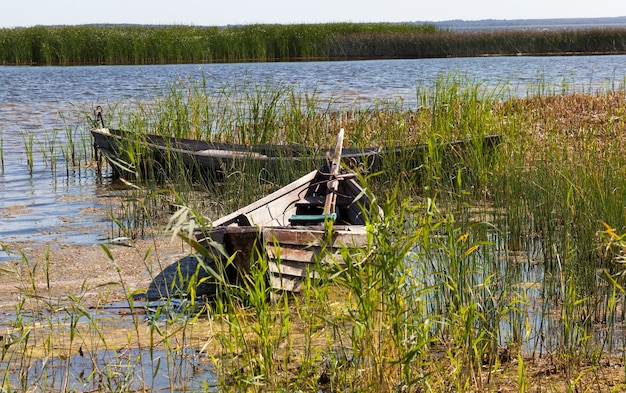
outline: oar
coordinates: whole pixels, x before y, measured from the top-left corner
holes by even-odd
[[[327,193],[325,201],[323,215],[327,217],[332,214],[335,213],[336,205],[337,192],[339,180],[337,178],[340,168],[340,163],[343,145],[344,134],[344,130],[342,127],[337,137],[336,147],[334,152],[330,170],[329,179],[327,183]]]

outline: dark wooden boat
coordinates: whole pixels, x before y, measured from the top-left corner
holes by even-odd
[[[91,129],[96,157],[103,156],[110,162],[115,176],[124,177],[137,175],[139,165],[144,173],[151,173],[163,176],[174,176],[184,170],[213,179],[218,179],[241,168],[242,164],[253,164],[268,171],[279,171],[288,164],[291,170],[301,169],[305,171],[312,167],[321,167],[328,158],[327,151],[332,154],[333,150],[322,149],[298,145],[267,144],[253,145],[218,143],[148,134],[139,134],[105,128]],[[360,168],[362,172],[380,170],[384,161],[392,163],[401,163],[408,168],[416,168],[424,162],[424,158],[432,147],[426,144],[408,146],[357,148],[343,148],[342,159],[348,166]],[[442,143],[439,147],[452,157],[451,162],[456,161],[457,156],[470,148],[477,147],[476,141],[467,139]],[[500,143],[501,138],[497,135],[488,135],[479,140],[481,150],[486,153]]]
[[[182,168],[207,175],[212,178],[219,178],[227,174],[241,164],[254,162],[261,168],[268,170],[278,170],[288,162],[292,165],[297,162],[308,168],[321,166],[326,159],[326,150],[298,145],[263,144],[253,145],[208,142],[197,140],[160,136],[152,134],[138,134],[105,128],[91,129],[96,156],[104,156],[109,162],[117,175],[132,174],[136,171],[137,159],[130,156],[138,153],[144,164],[151,167],[142,169],[166,175],[178,171]],[[344,149],[344,160],[355,162],[366,162],[380,153],[380,148],[366,148],[364,149]],[[129,162],[136,162],[132,166]]]
[[[200,244],[208,247],[215,242],[221,244],[228,255],[235,255],[233,267],[236,271],[235,277],[246,277],[257,255],[265,255],[268,261],[269,281],[274,290],[299,292],[305,277],[316,277],[316,267],[331,260],[335,263],[343,262],[337,251],[342,248],[349,249],[362,248],[367,245],[366,212],[370,212],[370,201],[353,174],[340,169],[339,163],[343,134],[342,130],[332,162],[318,170],[313,171],[288,185],[253,203],[212,222],[209,227],[196,231],[196,237]]]
[[[100,155],[104,156],[110,163],[115,177],[121,177],[125,174],[135,177],[141,174],[151,174],[156,178],[176,177],[183,170],[213,179],[220,178],[238,169],[241,163],[256,163],[258,168],[268,171],[279,171],[288,163],[291,170],[298,170],[296,163],[300,163],[306,168],[322,166],[328,157],[325,149],[289,144],[266,144],[248,145],[228,143],[220,143],[131,132],[106,128],[104,123],[101,106],[97,106],[94,112],[97,127],[91,130],[96,161],[100,170]],[[405,169],[417,168],[424,163],[424,156],[431,153],[432,145],[425,144],[389,147],[350,148],[342,150],[342,160],[352,167],[358,167],[360,172],[380,170],[384,161],[394,164],[402,163]],[[466,139],[441,143],[438,147],[452,154],[452,160],[472,146],[486,154],[501,142],[500,135],[486,135],[477,140]]]

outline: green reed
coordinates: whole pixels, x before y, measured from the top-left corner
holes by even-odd
[[[69,173],[70,168],[80,167],[81,157],[79,151],[77,151],[80,136],[77,131],[76,126],[71,125],[62,115],[62,119],[63,119],[66,125],[64,128],[65,134],[65,143],[62,147],[62,153],[66,167],[66,173]],[[82,155],[82,157],[87,157],[87,155]]]
[[[440,29],[431,24],[351,23],[331,23],[327,24],[251,25],[219,27],[181,26],[125,26],[117,25],[95,26],[38,26],[27,28],[0,29],[0,64],[26,65],[35,64],[58,65],[93,64],[150,64],[334,59],[427,58],[459,56],[502,55],[591,54],[622,53],[626,52],[626,34],[623,28],[580,29],[539,31],[523,30],[499,30],[472,32],[457,32]]]
[[[76,129],[79,125],[73,124],[63,117],[65,134],[62,137],[60,129],[42,130],[38,135],[24,129],[22,136],[25,157],[29,172],[32,177],[35,167],[40,163],[49,170],[55,178],[60,165],[65,165],[65,174],[69,177],[71,171],[83,171],[91,164],[92,158],[90,137],[76,134]],[[0,167],[4,171],[4,162],[3,139],[0,132]]]
[[[31,134],[23,134],[23,140],[25,152],[27,163],[29,170],[30,175],[34,174],[33,173],[34,161],[34,136]]]
[[[503,179],[498,171],[513,170],[518,165],[510,160],[522,160],[529,143],[514,135],[527,124],[503,112],[507,108],[495,110],[503,96],[499,91],[491,92],[460,77],[454,76],[442,79],[432,90],[419,91],[420,111],[396,110],[380,103],[366,111],[347,108],[341,116],[329,113],[328,106],[311,93],[306,92],[301,100],[294,99],[300,93],[291,87],[280,86],[273,89],[267,86],[245,85],[232,88],[220,87],[215,91],[207,88],[208,81],[183,81],[178,85],[172,86],[170,94],[158,101],[156,105],[143,107],[121,123],[121,127],[140,132],[144,130],[208,140],[250,143],[294,143],[318,147],[331,145],[332,133],[327,131],[343,126],[355,131],[347,137],[351,146],[392,146],[424,143],[425,149],[423,153],[411,155],[419,158],[410,162],[411,151],[403,152],[399,160],[390,160],[387,172],[394,173],[400,161],[400,171],[407,179],[406,186],[418,192],[420,185],[427,194],[441,192],[442,187],[456,197],[469,194],[489,199],[494,190],[489,181]],[[552,182],[539,188],[548,192],[560,182],[568,187],[562,195],[555,193],[549,194],[558,201],[579,200],[576,194],[586,188],[573,186],[571,176],[584,176],[582,172],[570,174],[560,170],[561,178],[541,174],[544,170],[539,161],[533,177],[523,176],[518,183],[535,178]],[[518,147],[509,161],[499,158],[498,149],[490,151],[482,144],[481,137],[487,134],[500,134],[511,141],[509,145]],[[268,184],[281,184],[280,180],[260,179],[252,163],[246,163],[245,168],[231,168],[226,179],[239,183],[240,177],[249,174],[257,178],[252,188],[257,188],[260,180]],[[447,143],[456,139],[469,139],[469,148],[461,148]],[[128,166],[139,172],[135,166],[145,152],[140,152],[137,157],[129,157]],[[589,156],[579,167],[589,166],[594,156]],[[563,148],[546,146],[544,152]],[[141,177],[148,178],[152,175],[138,172]],[[536,185],[530,184],[528,190],[519,192],[529,192]],[[177,164],[173,158],[169,169]],[[548,231],[554,223],[549,219]],[[548,214],[540,213],[541,217],[549,218]],[[549,205],[536,204],[538,208]],[[553,168],[544,168],[548,173]]]
[[[485,260],[479,249],[492,247],[488,242],[470,240],[484,237],[478,225],[471,232],[463,232],[451,217],[440,212],[432,201],[424,206],[415,206],[407,202],[397,205],[398,188],[383,199],[381,206],[385,214],[381,217],[376,213],[379,205],[374,205],[370,213],[371,247],[360,250],[341,249],[342,264],[316,265],[317,278],[305,281],[302,295],[295,297],[283,296],[269,303],[269,291],[266,285],[267,257],[262,252],[253,256],[249,281],[240,286],[226,286],[223,300],[229,307],[217,306],[226,314],[218,314],[227,324],[217,335],[223,354],[212,361],[225,366],[218,371],[223,375],[220,387],[224,390],[244,389],[258,391],[275,390],[277,386],[287,390],[310,389],[317,386],[332,390],[385,391],[424,389],[437,390],[452,386],[457,392],[487,385],[483,364],[486,358],[497,369],[501,334],[499,322],[509,314],[518,300],[508,300],[501,282],[494,278],[494,260]],[[286,377],[278,370],[297,370],[298,378]],[[445,362],[441,360],[437,347],[445,348]],[[448,367],[458,372],[448,373]]]
[[[536,279],[542,284],[543,298],[550,299],[541,312],[547,315],[555,308],[564,307],[560,320],[562,327],[550,325],[548,317],[542,330],[565,329],[561,336],[568,341],[549,340],[543,343],[568,358],[573,353],[587,352],[592,359],[598,355],[591,355],[604,345],[593,336],[593,321],[615,321],[611,304],[615,296],[600,271],[615,272],[617,267],[611,257],[602,253],[598,232],[603,229],[601,223],[607,216],[619,229],[624,226],[623,206],[621,206],[623,177],[621,170],[623,159],[620,152],[621,140],[608,143],[618,131],[619,123],[613,120],[622,110],[619,103],[623,98],[623,92],[589,95],[576,94],[523,100],[526,112],[532,114],[528,119],[517,118],[510,112],[509,120],[519,124],[515,127],[524,134],[537,133],[541,138],[518,137],[519,144],[505,144],[510,153],[505,165],[502,179],[507,181],[498,186],[495,201],[502,201],[508,213],[507,225],[513,238],[530,240],[529,259],[543,264]],[[599,111],[600,117],[585,119],[591,107]],[[613,345],[614,337],[610,334],[605,339]],[[541,115],[535,113],[532,107],[541,107]],[[520,248],[511,243],[511,250]]]
[[[57,131],[53,130],[45,135],[44,140],[38,139],[37,143],[39,146],[39,151],[42,158],[46,167],[49,167],[52,173],[55,174],[57,170],[58,159],[57,154],[57,149],[58,145],[57,140]]]
[[[153,133],[219,142],[289,144],[306,146],[319,154],[332,144],[333,130],[345,126],[354,131],[348,135],[347,147],[385,146],[394,147],[407,145],[407,149],[399,154],[418,157],[413,161],[400,160],[405,166],[402,171],[413,178],[419,172],[425,178],[441,179],[441,174],[423,174],[430,168],[435,171],[443,162],[451,170],[461,154],[480,146],[461,147],[454,145],[446,146],[447,142],[457,138],[469,138],[480,145],[483,134],[497,130],[493,125],[487,130],[472,124],[483,113],[465,109],[485,106],[496,98],[478,102],[477,96],[481,90],[480,86],[473,85],[457,89],[468,97],[454,97],[450,105],[462,110],[462,118],[456,119],[457,111],[442,114],[436,105],[433,112],[426,111],[398,110],[395,103],[376,102],[371,108],[361,109],[354,107],[336,111],[331,103],[338,98],[319,97],[316,91],[294,86],[255,84],[244,81],[240,85],[226,86],[204,78],[198,81],[190,80],[178,81],[169,86],[165,95],[159,97],[150,105],[139,104],[137,111],[122,114],[119,127],[140,135],[128,147],[129,155],[121,166],[148,180],[155,174],[141,173],[152,169],[134,167],[140,160],[133,157],[133,151],[137,149],[137,157],[148,152],[141,152],[141,135],[146,129]],[[441,153],[432,164],[421,167],[428,156],[410,150],[409,146],[429,143]],[[164,173],[177,164],[173,154],[163,165]],[[435,92],[435,98],[424,98],[424,105],[430,105],[429,100],[449,100],[449,97],[437,97],[442,92]],[[429,134],[427,121],[431,127],[446,123],[448,127]],[[228,168],[227,176],[239,174],[240,168]],[[397,165],[398,159],[388,161],[388,165]],[[483,152],[478,150],[475,155],[479,161]],[[444,115],[434,123],[432,118]],[[462,83],[460,78],[450,83]],[[253,162],[244,164],[248,168]],[[259,173],[246,170],[245,173]]]
[[[298,25],[253,25],[217,27],[179,26],[62,26],[54,27],[38,26],[30,28],[0,29],[0,63],[5,64],[135,64],[221,62],[240,61],[269,61],[293,59],[313,59],[327,57],[331,54],[329,50],[338,36],[397,33],[402,35],[435,32],[436,28],[431,25],[399,24],[321,24],[317,25],[302,24]]]

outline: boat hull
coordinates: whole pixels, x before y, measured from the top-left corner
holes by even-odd
[[[325,164],[334,150],[321,149],[297,145],[268,144],[258,145],[248,145],[208,142],[197,140],[168,137],[150,134],[139,134],[118,130],[102,128],[91,130],[96,155],[104,156],[111,164],[115,176],[123,177],[153,174],[158,178],[176,177],[183,170],[195,175],[217,180],[241,168],[243,164],[249,167],[253,164],[266,171],[276,173],[289,165],[289,169],[306,171],[310,168],[317,168]],[[434,146],[426,144],[380,148],[376,147],[362,148],[343,148],[341,159],[346,166],[356,169],[362,173],[393,169],[398,170],[419,168],[425,161]],[[488,135],[475,140],[470,139],[449,141],[436,146],[445,157],[441,159],[454,165],[462,154],[473,149],[480,150],[483,154],[487,154],[502,141],[499,135]]]
[[[334,270],[344,264],[341,250],[351,252],[368,246],[368,235],[363,227],[346,227],[344,228],[335,228],[329,233],[323,230],[310,229],[300,230],[289,228],[271,228],[263,230],[263,236],[268,262],[270,285],[273,290],[280,291],[300,292],[307,278],[319,279],[322,271]]]
[[[221,244],[228,255],[234,256],[227,275],[235,278],[235,285],[245,285],[245,280],[253,276],[251,272],[254,264],[258,263],[260,257],[267,262],[267,279],[272,291],[300,292],[307,278],[315,280],[321,278],[321,272],[340,268],[344,263],[341,250],[349,252],[365,248],[369,245],[370,237],[363,226],[338,225],[326,230],[322,225],[315,227],[311,226],[295,227],[270,227],[236,226],[217,228],[212,231],[208,237],[202,237],[201,244],[207,248],[212,241]]]
[[[326,150],[298,145],[267,144],[249,145],[208,142],[197,140],[168,137],[150,134],[138,134],[117,130],[102,128],[91,130],[96,157],[102,156],[110,163],[116,177],[127,177],[150,173],[165,177],[174,176],[182,170],[211,179],[220,179],[245,165],[254,164],[266,171],[277,172],[289,165],[290,170],[306,170],[324,165],[327,160]],[[346,162],[365,163],[375,159],[379,152],[380,148],[367,148],[363,149],[345,149],[344,156]]]

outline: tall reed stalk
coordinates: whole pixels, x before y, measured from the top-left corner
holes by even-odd
[[[24,134],[23,137],[24,146],[27,163],[29,170],[31,177],[33,173],[34,161],[34,138],[32,134]]]

